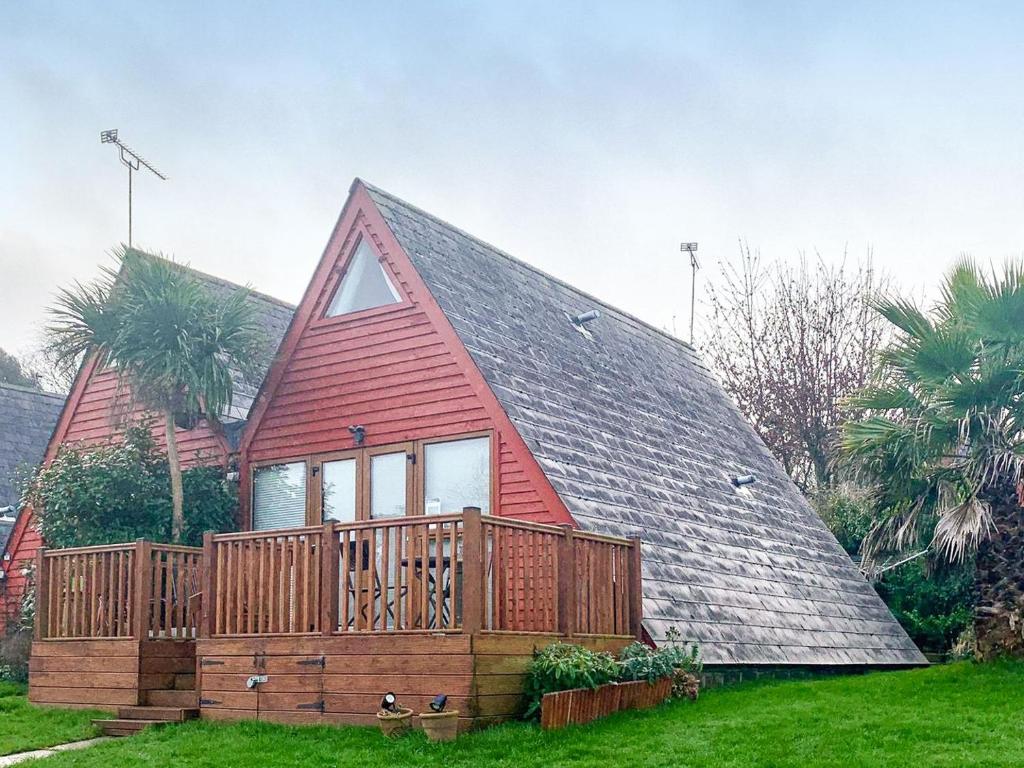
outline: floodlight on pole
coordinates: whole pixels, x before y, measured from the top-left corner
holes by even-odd
[[[119,148],[119,160],[128,170],[128,247],[132,247],[133,236],[132,225],[132,202],[133,174],[141,168],[145,168],[162,180],[168,179],[148,162],[119,139],[117,129],[101,131],[101,144],[114,144]]]
[[[690,343],[692,346],[694,339],[695,293],[696,274],[699,267],[699,263],[696,256],[698,246],[698,242],[686,242],[680,244],[680,251],[689,253],[692,274],[691,279],[690,331],[689,338]]]

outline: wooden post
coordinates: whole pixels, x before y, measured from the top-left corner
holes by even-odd
[[[152,547],[151,543],[143,539],[136,540],[134,555],[135,559],[132,592],[132,635],[137,642],[147,641],[150,625],[150,603],[152,595]]]
[[[631,632],[638,640],[642,640],[642,620],[643,616],[642,601],[642,572],[641,541],[640,537],[631,537],[630,597],[630,626]]]
[[[573,526],[562,523],[563,535],[558,544],[557,550],[558,628],[559,633],[570,638],[575,632],[575,627],[577,612],[577,594],[575,582],[575,543]]]
[[[337,631],[339,624],[339,550],[338,538],[335,533],[333,522],[326,522],[323,527],[320,550],[321,564],[321,584],[320,593],[321,597],[320,616],[321,633],[326,637]],[[385,594],[384,603],[388,598]]]
[[[203,537],[203,549],[201,565],[201,612],[198,635],[201,638],[211,638],[214,628],[214,612],[216,608],[216,598],[214,594],[215,574],[216,565],[214,539],[214,531],[205,531]]]
[[[49,603],[50,597],[48,587],[48,576],[46,572],[45,547],[40,547],[36,550],[34,575],[35,581],[35,606],[34,639],[38,641],[47,637],[49,625]]]
[[[467,634],[478,633],[482,628],[485,596],[483,590],[483,563],[481,510],[477,507],[465,507],[463,511],[463,561],[462,602],[462,631]],[[452,551],[452,571],[451,579],[455,577],[456,552]],[[453,614],[456,608],[453,604],[452,608]]]

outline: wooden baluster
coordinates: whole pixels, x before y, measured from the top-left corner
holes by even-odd
[[[406,629],[415,629],[414,611],[415,588],[414,579],[414,563],[416,552],[416,527],[407,525],[404,529],[406,569],[405,584],[406,588],[404,618]]]
[[[419,586],[421,610],[420,619],[420,629],[427,629],[429,625],[429,522],[420,526],[420,561]]]
[[[445,600],[443,589],[443,524],[435,522],[433,526],[434,556],[434,629],[443,629],[443,611]]]
[[[327,543],[327,539],[322,533],[318,533],[310,551],[312,575],[309,581],[309,592],[311,596],[309,610],[309,622],[308,629],[315,632],[322,630],[321,613],[323,603],[322,599],[321,586],[323,577],[322,568],[324,555],[323,550]]]
[[[281,567],[278,563],[278,543],[275,538],[265,539],[265,544],[268,548],[269,552],[268,588],[268,603],[267,607],[268,621],[268,632],[273,633],[279,631],[278,618],[276,609],[278,586],[278,573]]]
[[[292,606],[289,597],[289,587],[292,576],[292,569],[293,563],[291,547],[291,538],[284,536],[280,538],[281,562],[278,580],[278,632],[288,632]]]
[[[380,529],[381,537],[380,594],[381,592],[380,604],[381,624],[380,631],[385,631],[389,630],[388,605],[390,556],[389,552],[391,535],[391,527],[389,526]]]
[[[350,575],[351,571],[350,554],[350,531],[346,528],[341,533],[341,550],[340,554],[341,562],[341,568],[340,575],[343,586],[340,596],[340,618],[339,627],[342,632],[349,632],[350,612],[349,602],[350,598]]]

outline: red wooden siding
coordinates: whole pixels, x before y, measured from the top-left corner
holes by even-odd
[[[360,424],[366,427],[365,447],[489,430],[496,434],[496,514],[549,523],[572,523],[567,511],[557,498],[432,296],[368,199],[357,185],[324,258],[301,306],[261,397],[266,399],[252,421],[243,446],[247,463],[284,459],[353,448],[348,426]],[[371,238],[376,253],[382,254],[393,281],[405,298],[403,303],[324,320],[323,316],[346,262],[360,236]],[[358,213],[353,201],[366,201]]]
[[[114,411],[117,382],[116,374],[109,369],[92,373],[79,401],[74,404],[61,444],[79,443],[86,445],[94,445],[106,443],[121,434],[122,430]],[[184,466],[223,463],[227,456],[226,446],[221,438],[204,420],[193,430],[176,430],[180,455]],[[153,435],[161,449],[165,446],[164,427],[161,419],[157,418],[153,425]],[[141,408],[133,408],[127,415],[131,421],[142,419],[147,413]]]

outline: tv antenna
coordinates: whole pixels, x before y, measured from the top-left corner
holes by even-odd
[[[691,297],[690,318],[689,341],[692,346],[694,339],[695,294],[696,273],[699,268],[699,263],[696,256],[698,246],[698,242],[686,242],[680,244],[680,251],[689,253],[690,263],[692,272],[691,279]]]
[[[117,129],[101,131],[101,143],[110,143],[118,146],[120,162],[128,169],[128,248],[132,247],[133,232],[132,227],[132,202],[133,174],[141,168],[145,168],[162,180],[168,179],[144,159],[119,139]]]

